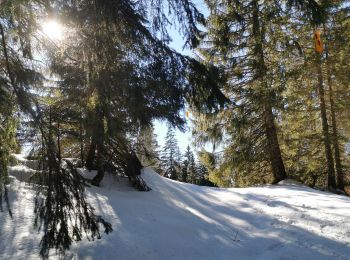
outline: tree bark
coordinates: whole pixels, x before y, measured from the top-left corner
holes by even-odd
[[[94,163],[96,152],[96,144],[94,136],[91,139],[90,145],[86,160],[86,166],[88,170],[92,170],[94,167]]]
[[[81,167],[84,167],[84,146],[83,129],[82,121],[83,119],[81,114],[79,122],[79,133],[80,149],[80,153]]]
[[[276,128],[275,126],[273,113],[270,104],[265,105],[264,118],[265,130],[267,139],[268,147],[267,147],[270,159],[270,163],[272,168],[273,176],[273,183],[277,183],[282,180],[286,179],[287,177],[283,161],[279,144],[278,139]]]
[[[338,133],[336,116],[334,98],[333,91],[333,87],[331,75],[331,67],[329,57],[329,48],[327,44],[326,43],[325,53],[326,51],[326,55],[327,77],[327,82],[329,90],[329,98],[331,114],[332,132],[332,141],[334,149],[334,153],[335,167],[337,179],[337,186],[338,188],[343,190],[344,188],[344,180],[340,152],[338,137]]]
[[[336,183],[334,169],[334,161],[333,159],[331,147],[329,133],[329,127],[328,123],[327,116],[325,101],[325,97],[323,83],[322,66],[321,62],[322,62],[320,54],[317,54],[318,84],[319,100],[321,113],[322,127],[324,142],[326,159],[327,163],[327,172],[328,170],[327,178],[327,182],[328,188],[335,189],[336,187]]]
[[[62,157],[61,148],[60,127],[60,120],[58,117],[57,122],[57,147],[58,151],[57,156],[58,154],[59,165],[61,165]]]
[[[101,105],[97,105],[96,110],[96,115],[95,134],[94,132],[96,143],[97,152],[96,154],[97,174],[93,179],[92,184],[96,186],[99,186],[104,176],[103,158],[104,152],[104,121],[103,123],[104,114],[103,109],[99,106]]]

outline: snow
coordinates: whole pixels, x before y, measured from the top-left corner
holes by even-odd
[[[39,164],[37,160],[29,160],[25,158],[23,154],[12,154],[13,159],[18,163],[32,169],[37,170],[39,169]]]
[[[350,259],[350,198],[314,190],[288,181],[279,185],[239,189],[227,189],[204,187],[173,181],[160,176],[147,167],[141,175],[153,190],[149,192],[139,192],[128,185],[127,179],[106,175],[101,187],[90,187],[87,192],[88,198],[98,213],[113,225],[114,230],[110,235],[103,234],[101,240],[76,242],[67,253],[66,259],[174,259],[330,259]],[[29,184],[14,179],[11,184],[10,194],[14,216],[12,220],[5,214],[0,213],[0,259],[38,259],[40,235],[33,227],[33,200],[34,192]],[[53,252],[51,259],[59,259]],[[94,174],[81,171],[90,176]]]
[[[37,172],[34,170],[24,165],[17,165],[15,166],[9,167],[11,174],[11,176],[15,177],[17,180],[25,182],[28,182],[30,177]]]
[[[284,185],[299,186],[306,186],[301,183],[295,180],[291,179],[286,179],[284,180],[283,180],[279,182],[278,181],[278,185]]]

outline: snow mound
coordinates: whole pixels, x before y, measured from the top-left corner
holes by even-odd
[[[153,190],[149,192],[139,192],[129,186],[126,178],[118,178],[107,173],[101,187],[92,187],[87,190],[88,199],[99,214],[112,223],[114,230],[110,235],[103,235],[101,240],[93,241],[84,240],[74,244],[67,254],[67,259],[167,259],[171,260],[186,259],[300,259],[350,259],[350,198],[314,190],[303,186],[289,186],[283,185],[236,189],[225,189],[205,187],[182,183],[161,177],[151,169],[145,168],[142,177]],[[32,203],[33,191],[22,182],[16,181],[9,190],[15,219],[11,220],[4,214],[0,214],[0,259],[37,259],[40,237],[32,228]],[[58,259],[53,252],[52,259]]]

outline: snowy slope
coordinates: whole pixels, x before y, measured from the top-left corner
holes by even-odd
[[[75,244],[67,254],[66,259],[202,259],[350,259],[350,198],[313,190],[304,186],[292,185],[268,186],[255,188],[237,189],[224,189],[204,187],[181,183],[163,178],[150,169],[145,169],[142,176],[153,190],[149,192],[139,192],[128,186],[127,181],[110,176],[106,177],[101,188],[93,187],[88,190],[89,199],[98,213],[113,224],[114,231],[109,235],[103,235],[102,239],[94,242],[85,241]],[[36,259],[38,255],[38,240],[40,236],[32,227],[32,203],[33,191],[25,183],[14,180],[11,191],[15,217],[11,220],[3,214],[0,214],[0,259]]]

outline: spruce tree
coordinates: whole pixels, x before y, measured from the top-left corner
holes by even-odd
[[[161,156],[162,164],[161,162],[162,169],[164,173],[164,176],[172,179],[177,180],[179,177],[180,172],[179,169],[180,162],[177,160],[179,156],[178,155],[179,148],[178,147],[177,141],[175,137],[174,131],[171,126],[169,126],[167,132],[165,139],[165,144],[162,151],[162,158]]]
[[[281,38],[276,38],[282,32],[277,24],[285,22],[281,19],[280,6],[273,3],[253,0],[244,2],[218,1],[206,1],[210,11],[208,30],[208,34],[203,43],[201,50],[202,55],[206,58],[207,62],[216,64],[225,70],[228,79],[224,88],[226,95],[231,97],[231,106],[226,109],[223,125],[221,136],[226,132],[230,137],[230,147],[226,155],[237,168],[237,174],[262,174],[271,173],[272,177],[265,180],[275,183],[286,178],[286,173],[278,138],[278,129],[276,125],[276,119],[281,102],[282,83],[274,75],[282,72],[283,66],[278,64],[277,60]]]
[[[322,180],[323,167],[328,164],[328,175],[333,186],[334,182],[331,151],[329,141],[325,141],[327,148],[322,149],[319,144],[326,139],[328,131],[318,132],[318,124],[307,124],[308,120],[317,120],[321,117],[325,123],[327,111],[321,108],[323,117],[315,111],[320,104],[328,105],[324,102],[315,100],[315,89],[317,76],[313,78],[307,77],[314,74],[318,64],[316,55],[309,50],[313,41],[311,37],[315,25],[321,25],[327,15],[327,7],[343,6],[341,1],[330,3],[330,1],[308,1],[265,2],[257,1],[236,2],[226,1],[206,1],[210,11],[207,36],[205,37],[199,50],[201,57],[211,64],[215,64],[226,72],[227,83],[223,89],[232,103],[219,113],[203,113],[196,116],[194,134],[198,143],[221,143],[224,147],[220,162],[211,176],[219,176],[220,181],[224,180],[239,186],[249,185],[256,182],[276,182],[286,177],[284,168],[288,170],[290,177],[302,176],[305,180],[309,178]],[[298,113],[295,106],[306,109],[307,113]],[[322,91],[318,82],[318,92]],[[303,96],[309,91],[309,97]],[[317,97],[326,97],[322,93]],[[304,106],[300,100],[306,100]],[[295,117],[291,122],[289,116]]]
[[[18,125],[17,111],[21,110],[26,113],[34,115],[32,97],[28,90],[29,86],[40,85],[42,77],[35,69],[32,55],[32,51],[29,31],[30,31],[35,18],[33,11],[29,9],[30,3],[24,3],[22,8],[11,1],[1,4],[0,15],[0,35],[1,39],[0,46],[0,61],[3,66],[0,72],[0,140],[1,145],[0,150],[0,206],[1,212],[3,199],[7,202],[8,210],[11,216],[10,206],[7,195],[8,174],[7,169],[10,153],[18,151],[18,147],[16,143],[16,133]]]
[[[197,184],[202,186],[206,186],[215,187],[216,185],[212,182],[209,179],[209,172],[206,166],[200,162],[197,163],[197,168],[198,180]]]
[[[342,157],[341,144],[339,140],[340,136],[338,127],[341,123],[339,119],[339,109],[337,103],[346,101],[346,98],[339,99],[342,95],[337,95],[337,88],[341,90],[342,86],[337,81],[336,68],[335,64],[339,64],[339,54],[345,46],[337,44],[340,39],[336,37],[347,38],[350,36],[346,33],[338,34],[338,27],[344,26],[343,17],[348,11],[344,4],[345,1],[324,1],[324,3],[328,19],[323,23],[323,27],[325,43],[325,61],[328,92],[328,100],[329,104],[331,128],[332,130],[330,134],[331,141],[333,146],[335,167],[335,171],[337,186],[337,188],[344,190],[344,177]],[[345,68],[339,67],[341,71]],[[337,51],[337,54],[332,52]]]
[[[120,1],[110,0],[93,2],[81,1],[73,1],[68,4],[64,1],[57,1],[56,10],[60,13],[64,13],[66,27],[77,28],[78,34],[74,31],[66,34],[65,41],[70,47],[63,50],[57,49],[50,55],[51,69],[61,80],[61,87],[64,95],[78,95],[85,100],[85,116],[90,115],[91,126],[87,132],[87,136],[90,140],[86,161],[86,166],[91,169],[95,168],[98,172],[93,181],[94,185],[99,185],[103,177],[103,161],[108,160],[114,152],[110,143],[120,143],[123,148],[118,154],[122,157],[115,159],[115,164],[125,164],[131,152],[131,141],[129,137],[134,135],[138,128],[149,126],[154,119],[166,120],[181,129],[184,121],[179,114],[185,103],[185,98],[193,105],[203,109],[214,109],[225,100],[214,79],[218,76],[214,73],[209,73],[210,69],[193,59],[177,53],[166,45],[168,37],[165,30],[168,19],[162,19],[165,5],[169,2],[169,7],[175,11],[174,19],[183,26],[187,42],[190,46],[194,46],[199,33],[196,23],[202,21],[202,16],[190,1],[158,1],[150,3],[145,1],[131,2],[126,0]],[[157,5],[156,14],[147,10]],[[150,27],[145,25],[153,22],[157,23]],[[132,174],[125,169],[125,174]]]
[[[187,159],[185,157],[182,163],[181,170],[181,179],[179,179],[183,182],[188,182],[188,167],[189,163]],[[186,152],[185,155],[186,157]]]
[[[336,183],[335,172],[337,176],[337,185],[341,188],[343,178],[341,158],[344,158],[338,142],[339,129],[338,124],[344,120],[337,120],[335,114],[339,118],[342,114],[338,104],[342,104],[346,100],[340,91],[335,92],[334,88],[342,89],[339,79],[341,72],[345,67],[339,66],[338,60],[341,49],[345,48],[336,37],[338,29],[341,25],[343,20],[336,20],[347,12],[344,7],[344,1],[323,1],[315,2],[313,7],[307,5],[306,1],[295,10],[294,17],[298,18],[291,21],[296,40],[300,48],[302,60],[295,59],[299,69],[287,79],[288,89],[286,93],[288,108],[283,114],[282,121],[284,132],[283,140],[288,147],[284,150],[289,164],[293,168],[292,172],[298,172],[307,183],[312,186],[316,185],[327,186],[334,190]],[[316,53],[311,36],[317,29],[320,33],[324,44],[324,50],[322,54]],[[333,48],[338,49],[336,54],[329,51]],[[347,34],[341,33],[341,37],[347,38]],[[290,127],[295,128],[289,133]],[[339,68],[340,74],[336,74]],[[290,121],[289,115],[293,117]],[[283,117],[288,114],[288,117]]]
[[[197,184],[198,182],[198,176],[197,167],[194,155],[192,151],[191,151],[189,146],[188,145],[187,150],[185,155],[188,161],[188,177],[187,179],[189,183]]]
[[[144,166],[151,166],[158,170],[160,165],[159,147],[156,134],[155,135],[153,126],[149,126],[151,127],[145,127],[140,129],[138,134],[136,138],[136,152],[141,161]]]
[[[2,145],[0,150],[1,173],[0,196],[7,199],[7,189],[3,184],[7,184],[7,166],[9,153],[15,151],[15,134],[17,125],[14,113],[20,111],[31,118],[33,126],[41,136],[42,142],[42,158],[43,164],[42,171],[32,178],[38,186],[38,194],[35,206],[36,222],[42,229],[44,233],[41,245],[41,257],[46,258],[51,247],[64,251],[69,247],[73,240],[80,240],[83,233],[90,233],[92,238],[99,236],[99,223],[104,223],[107,232],[111,231],[110,225],[101,218],[95,215],[90,205],[86,202],[84,192],[84,185],[78,173],[74,170],[62,165],[58,146],[54,137],[53,115],[50,106],[41,106],[40,100],[46,93],[42,88],[44,78],[38,69],[37,62],[33,57],[33,45],[32,36],[39,30],[37,22],[38,16],[34,11],[33,6],[43,11],[45,7],[42,2],[31,1],[20,3],[7,1],[1,5],[0,14],[0,29],[1,43],[0,58],[5,67],[0,73],[2,98],[1,107],[6,104],[6,110],[0,109],[0,117],[2,121],[0,135]],[[3,149],[2,144],[6,144],[6,150]]]

